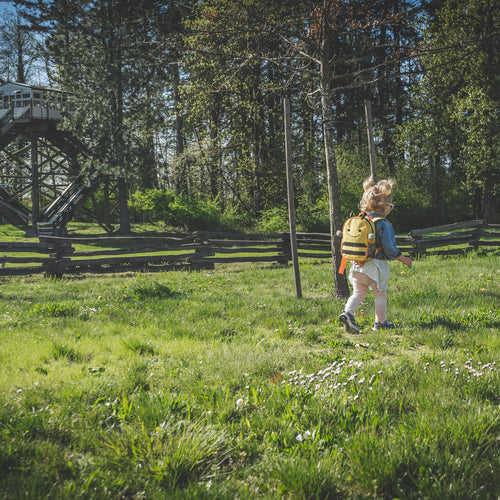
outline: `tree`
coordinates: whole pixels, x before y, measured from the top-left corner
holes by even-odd
[[[286,201],[286,179],[284,173],[284,150],[282,126],[282,107],[280,99],[284,72],[266,58],[281,42],[277,36],[264,28],[261,18],[262,2],[217,1],[205,0],[198,4],[197,17],[190,25],[191,35],[188,41],[190,52],[186,67],[189,77],[184,91],[190,111],[189,119],[194,135],[203,139],[205,132],[214,149],[210,174],[222,179],[217,194],[221,191],[222,187],[248,211],[255,215],[261,210]]]
[[[500,44],[499,40],[500,12],[498,0],[468,0],[463,2],[445,1],[436,3],[427,33],[426,46],[427,51],[422,60],[427,70],[425,85],[440,93],[441,106],[448,120],[447,124],[439,123],[436,128],[440,133],[441,143],[447,146],[442,159],[448,166],[453,159],[453,168],[462,173],[467,192],[472,193],[473,205],[475,194],[479,194],[480,210],[476,209],[476,216],[481,216],[486,221],[493,221],[496,210],[496,200],[500,191],[500,162],[498,154],[500,139],[500,117],[498,111],[498,77],[500,66]],[[461,143],[455,143],[458,136]]]
[[[21,18],[18,13],[14,14],[7,13],[2,15],[0,22],[0,66],[2,69],[0,73],[0,77],[8,81],[16,81],[19,83],[26,83],[32,78],[36,64],[40,57],[40,44],[32,32],[27,29],[27,26],[22,23]]]
[[[332,250],[336,293],[342,297],[349,294],[346,277],[337,273],[340,263],[340,239],[335,235],[342,225],[338,178],[335,155],[335,125],[334,114],[348,91],[368,89],[369,85],[384,78],[388,78],[407,56],[398,36],[393,35],[390,41],[385,41],[383,59],[378,45],[382,28],[387,33],[401,33],[417,13],[402,1],[399,10],[380,8],[383,3],[375,1],[360,1],[324,0],[314,7],[307,1],[290,0],[273,4],[259,0],[243,2],[205,0],[199,4],[200,15],[192,30],[196,33],[191,47],[198,52],[197,65],[204,59],[208,62],[193,72],[191,84],[200,85],[204,81],[209,94],[216,88],[241,96],[246,89],[245,84],[254,90],[253,99],[238,102],[241,111],[247,102],[253,106],[240,117],[241,130],[249,132],[250,157],[253,163],[252,190],[254,194],[254,209],[257,205],[254,193],[260,192],[261,167],[262,101],[258,91],[263,88],[298,93],[313,104],[316,99],[322,120],[325,164],[330,206],[330,227],[332,238]],[[276,80],[261,82],[265,65],[284,68]],[[232,123],[231,140],[235,137]]]
[[[128,232],[130,228],[127,205],[127,191],[135,184],[149,189],[157,184],[155,139],[168,106],[165,96],[166,68],[168,64],[166,56],[165,27],[168,23],[167,14],[169,4],[162,1],[99,0],[94,2],[83,0],[67,2],[48,3],[31,0],[19,0],[25,17],[31,22],[34,29],[45,30],[48,35],[47,48],[55,70],[54,75],[58,86],[72,90],[74,111],[68,123],[72,131],[90,145],[101,165],[102,172],[116,179],[120,212],[120,232]]]
[[[405,4],[400,6],[401,10],[397,12],[377,9],[379,2],[362,1],[346,2],[339,0],[325,0],[315,7],[306,18],[297,19],[289,25],[291,29],[284,28],[283,33],[294,57],[299,61],[308,61],[310,65],[308,71],[313,81],[317,81],[317,87],[311,90],[310,95],[319,94],[319,98],[321,110],[330,212],[330,227],[335,285],[337,296],[346,297],[349,293],[346,276],[337,273],[341,263],[340,238],[336,235],[342,226],[338,176],[335,155],[334,112],[342,91],[367,88],[372,83],[384,78],[389,78],[399,62],[409,55],[398,45],[396,37],[385,45],[385,58],[381,61],[375,57],[378,47],[377,42],[381,29],[388,31],[395,32],[411,22],[416,13]]]

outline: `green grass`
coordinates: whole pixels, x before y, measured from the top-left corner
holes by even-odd
[[[357,336],[345,334],[337,320],[344,302],[334,300],[331,263],[301,260],[303,299],[296,300],[291,266],[219,266],[214,271],[74,277],[53,280],[41,276],[0,278],[0,494],[2,498],[87,498],[210,499],[257,498],[316,499],[339,498],[472,499],[499,498],[500,488],[497,478],[500,465],[499,278],[498,254],[481,252],[458,258],[431,257],[417,261],[411,270],[392,262],[389,298],[389,318],[400,326],[396,331],[373,332],[373,297],[368,296],[357,319],[364,332]]]

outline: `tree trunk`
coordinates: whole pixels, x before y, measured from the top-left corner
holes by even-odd
[[[114,119],[112,134],[114,152],[113,156],[120,173],[117,181],[118,185],[118,194],[120,218],[120,227],[119,231],[122,235],[130,233],[130,225],[128,207],[128,196],[124,168],[125,170],[124,152],[125,146],[123,134],[123,112],[124,106],[123,97],[123,64],[122,41],[119,34],[116,38],[112,37],[110,41],[110,68],[115,81],[115,94],[112,103],[112,111]]]
[[[334,135],[332,111],[332,104],[330,94],[330,75],[329,52],[330,43],[326,36],[322,44],[322,55],[320,80],[322,116],[324,143],[328,186],[329,204],[330,229],[335,291],[336,296],[340,298],[345,298],[349,296],[349,288],[346,275],[338,272],[341,262],[341,239],[337,234],[337,230],[342,230],[342,221],[340,207],[340,201],[338,183],[338,177],[334,147]]]
[[[180,83],[180,72],[178,64],[172,65],[173,79],[173,88],[175,117],[175,151],[176,155],[181,155],[185,149],[184,124],[183,115],[181,106]],[[188,183],[187,179],[188,175],[186,171],[187,167],[181,161],[180,172],[176,172],[174,181],[177,192],[184,195],[188,194]]]
[[[118,195],[119,201],[120,223],[120,228],[119,232],[122,234],[130,234],[130,224],[128,208],[128,199],[126,183],[124,178],[120,177],[118,180]]]
[[[483,195],[482,202],[483,208],[482,217],[485,223],[493,223],[497,222],[495,219],[495,201],[496,199],[494,193],[495,179],[488,179],[484,182],[483,189]],[[487,170],[492,171],[492,168]],[[487,177],[493,177],[492,175]]]
[[[110,191],[109,180],[109,176],[106,176],[103,186],[103,192],[102,213],[102,217],[105,226],[109,227],[112,225],[111,210]]]
[[[221,109],[221,98],[220,94],[215,94],[212,104],[210,126],[210,145],[208,167],[210,190],[211,199],[215,199],[219,196],[221,188],[221,176],[220,172],[221,158],[220,137]]]

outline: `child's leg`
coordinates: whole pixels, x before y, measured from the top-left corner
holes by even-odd
[[[374,291],[374,295],[375,317],[375,321],[378,323],[383,323],[386,321],[387,313],[387,290],[383,291],[379,291],[375,286]]]
[[[370,278],[369,278],[361,273],[354,272],[352,276],[353,293],[348,300],[345,306],[345,311],[353,316],[354,316],[357,309],[366,296],[368,290]]]

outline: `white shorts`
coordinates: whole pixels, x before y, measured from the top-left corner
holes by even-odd
[[[371,279],[375,282],[379,291],[386,291],[388,288],[388,283],[390,276],[390,271],[388,263],[386,260],[372,259],[365,262],[363,266],[356,262],[352,263],[349,275],[349,279],[352,284],[352,274],[355,272],[367,275]]]

